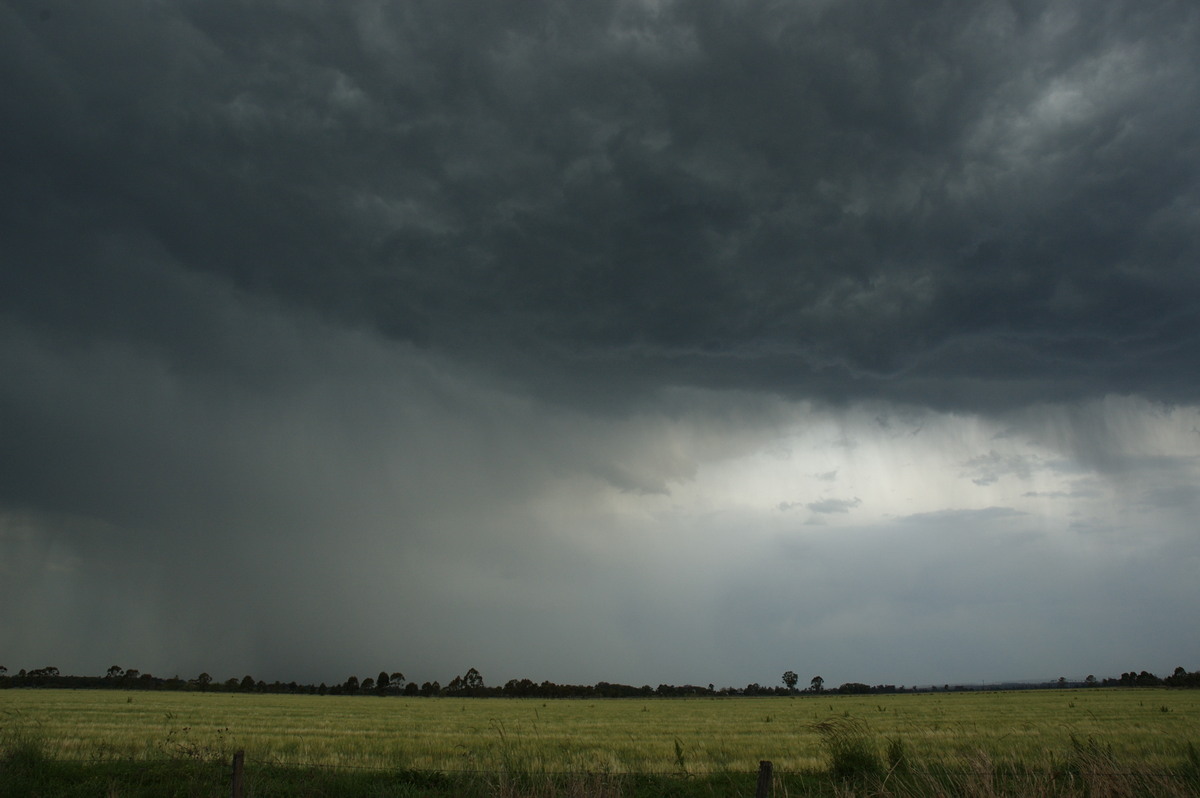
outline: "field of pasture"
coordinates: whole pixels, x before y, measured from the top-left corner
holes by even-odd
[[[760,760],[771,760],[777,772],[819,772],[829,767],[829,750],[818,724],[851,721],[882,761],[899,750],[915,766],[953,768],[984,758],[993,765],[1035,770],[1056,768],[1083,744],[1140,770],[1165,772],[1198,765],[1196,751],[1200,746],[1200,691],[1144,689],[1083,689],[850,696],[828,695],[745,698],[551,700],[351,697],[206,693],[33,690],[0,690],[0,742],[35,739],[48,759],[86,762],[227,759],[238,749],[245,750],[248,767],[258,764],[413,771],[650,774],[754,773]]]

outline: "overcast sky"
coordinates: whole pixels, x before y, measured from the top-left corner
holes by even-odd
[[[970,683],[1200,667],[1200,105],[1200,9],[1194,1],[928,2],[798,0],[793,2],[270,0],[0,0],[0,665],[100,675],[112,664],[158,674],[333,682],[386,670],[443,683],[475,666],[487,681],[778,684],[785,669],[830,683]]]

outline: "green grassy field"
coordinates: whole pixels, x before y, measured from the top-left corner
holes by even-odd
[[[994,761],[1043,766],[1070,748],[1072,736],[1110,747],[1114,757],[1150,767],[1175,767],[1186,761],[1188,741],[1200,747],[1200,691],[1096,690],[749,698],[560,700],[333,697],[279,695],[16,690],[0,692],[0,723],[43,738],[54,758],[74,760],[224,756],[243,748],[251,760],[301,764],[445,770],[490,770],[515,767],[552,771],[673,772],[754,771],[762,758],[784,771],[822,768],[825,755],[814,724],[832,717],[860,719],[882,747],[888,739],[902,739],[910,757],[925,763],[949,762],[984,752]]]
[[[830,770],[830,750],[817,725],[830,720],[861,732],[858,740],[887,767],[901,750],[912,767],[950,772],[980,768],[1044,772],[1060,771],[1080,750],[1102,752],[1106,762],[1146,773],[1174,773],[1200,769],[1200,691],[1094,689],[1090,690],[750,698],[558,700],[340,697],[274,695],[42,690],[0,691],[0,748],[35,739],[43,761],[98,763],[163,762],[227,763],[235,750],[245,750],[248,768],[320,768],[324,770],[458,774],[644,774],[709,779],[721,774],[754,774],[760,760],[771,760],[778,774],[818,774]]]

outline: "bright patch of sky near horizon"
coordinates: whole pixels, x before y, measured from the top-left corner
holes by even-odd
[[[121,617],[123,633],[102,646],[108,651],[143,651],[143,634],[199,659],[212,655],[201,630],[222,627],[222,649],[243,662],[289,646],[301,671],[315,655],[308,641],[329,638],[394,659],[395,640],[380,644],[372,607],[384,609],[407,651],[436,652],[423,679],[488,652],[491,676],[643,681],[647,667],[668,682],[773,683],[760,660],[872,682],[1031,677],[1137,657],[1140,639],[1086,643],[1116,614],[1132,612],[1152,627],[1172,589],[1143,582],[1142,566],[1172,548],[1173,573],[1198,562],[1190,522],[1198,501],[1197,409],[1110,397],[1067,413],[1040,408],[997,419],[868,403],[838,409],[782,400],[758,400],[749,414],[738,396],[686,390],[665,403],[690,412],[645,410],[630,418],[584,418],[482,386],[376,347],[366,364],[392,362],[391,378],[364,391],[390,393],[404,381],[409,402],[367,418],[348,415],[332,430],[323,379],[286,401],[287,410],[252,426],[266,443],[240,445],[280,486],[258,498],[263,507],[215,507],[233,528],[185,561],[231,594],[196,607],[169,600],[157,610],[138,598],[167,589],[175,567],[149,551],[122,553],[124,564],[103,557],[105,528],[38,548],[35,542],[59,521],[9,518],[0,537],[8,562],[25,562],[24,573],[8,572],[2,602],[31,601],[46,622],[15,642],[51,656],[83,609]],[[295,526],[258,544],[239,533],[277,512],[275,492]],[[229,489],[221,475],[206,474],[204,490],[175,498],[196,507]],[[287,586],[315,576],[314,555],[329,593],[297,594]],[[911,634],[942,642],[924,653],[896,639]],[[221,426],[237,426],[245,406],[185,411],[233,414]],[[253,600],[258,623],[236,620],[240,600]],[[250,568],[245,574],[219,554],[226,545]],[[1019,654],[999,644],[1009,635],[1026,641]],[[332,541],[320,529],[329,522],[338,526]],[[298,428],[310,441],[295,450]]]

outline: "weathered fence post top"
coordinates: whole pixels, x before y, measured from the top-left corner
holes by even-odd
[[[755,798],[768,798],[770,791],[772,779],[772,762],[764,760],[759,762],[759,767],[758,780],[755,794]]]
[[[232,766],[231,793],[232,798],[243,798],[243,779],[244,757],[244,750],[239,750],[234,754]]]

